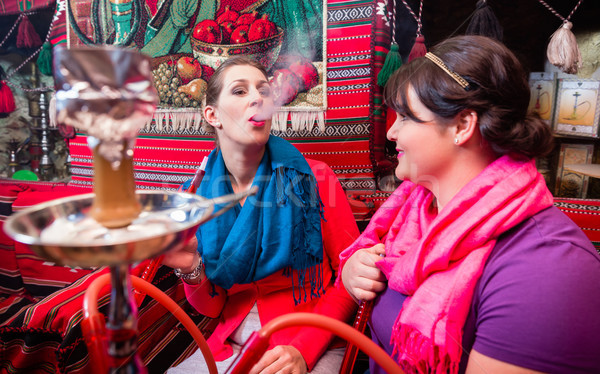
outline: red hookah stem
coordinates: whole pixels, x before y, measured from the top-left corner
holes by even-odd
[[[205,170],[208,158],[205,156],[199,168],[197,169],[188,189],[185,190],[185,192],[195,194],[202,180],[205,173]]]
[[[359,305],[356,317],[355,316],[354,328],[363,335],[365,333],[367,324],[370,318],[373,309],[374,303],[374,299],[369,301],[362,301]],[[343,359],[341,367],[339,373],[351,373],[359,351],[358,347],[349,341]]]

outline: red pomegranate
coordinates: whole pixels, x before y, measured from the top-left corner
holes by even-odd
[[[238,44],[247,43],[248,41],[248,32],[249,26],[247,25],[241,25],[237,27],[234,30],[231,35],[230,42],[232,44]]]
[[[220,44],[222,40],[221,30],[219,26],[216,21],[207,19],[200,22],[195,26],[193,32],[192,36],[196,39],[208,43]]]
[[[222,42],[223,44],[227,44],[231,41],[231,36],[235,28],[234,22],[228,21],[221,24]]]
[[[275,71],[273,76],[270,81],[274,98],[275,105],[285,105],[291,102],[295,99],[299,92],[301,81],[298,76],[287,69],[280,69]]]
[[[202,65],[202,74],[201,78],[208,82],[212,76],[215,70],[211,67],[207,65]]]
[[[235,22],[238,17],[239,17],[239,13],[235,11],[230,9],[230,5],[226,5],[223,12],[216,18],[216,22],[220,25],[221,25],[226,22]]]
[[[317,85],[319,80],[318,72],[315,66],[311,62],[305,61],[296,61],[291,64],[288,68],[291,72],[295,74],[300,78],[301,84],[300,91],[304,92],[309,90]]]
[[[258,11],[254,11],[250,13],[243,13],[239,15],[239,16],[235,22],[236,26],[245,25],[249,25],[253,23],[257,18],[258,16]]]
[[[264,39],[277,34],[277,28],[275,24],[268,19],[269,15],[264,13],[261,17],[257,19],[250,25],[248,33],[248,41],[254,41]]]

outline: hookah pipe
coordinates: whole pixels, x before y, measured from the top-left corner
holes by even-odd
[[[366,328],[374,307],[375,300],[369,300],[360,302],[353,326],[360,334],[365,334]],[[358,347],[349,342],[343,358],[340,373],[350,373],[358,354]],[[385,254],[380,254],[380,257],[385,257]]]
[[[566,119],[572,120],[576,120],[578,119],[577,112],[577,108],[585,103],[589,103],[590,102],[586,102],[580,103],[578,106],[578,100],[579,96],[583,96],[577,90],[572,96],[575,98],[573,107],[573,111],[571,115],[567,118]],[[585,115],[589,110],[589,108],[588,108],[581,117],[585,116]]]
[[[362,301],[359,305],[356,317],[353,326],[355,330],[364,335],[367,325],[373,310],[374,304],[374,300],[368,301]],[[348,341],[348,343],[342,362],[340,369],[340,373],[350,373],[353,366],[356,360],[359,350],[357,346]]]
[[[83,303],[84,311],[84,318],[81,323],[82,330],[91,359],[93,370],[98,373],[105,373],[109,370],[107,366],[108,360],[106,349],[108,344],[104,316],[97,311],[97,300],[100,290],[110,282],[110,275],[106,274],[98,277],[90,286],[85,295]],[[150,283],[155,276],[165,255],[161,255],[150,260],[144,271],[139,278],[132,275],[133,297],[137,306],[140,307],[147,293],[158,301],[180,320],[190,333],[196,332],[197,336],[192,335],[206,357],[210,356],[210,360],[206,358],[210,370],[211,366],[209,362],[212,361],[214,368],[214,373],[217,373],[214,361],[204,338],[197,328],[193,332],[186,324],[190,323],[195,326],[189,317],[171,299]],[[186,192],[194,194],[198,187],[205,173],[206,164],[208,159],[205,157],[197,170]],[[184,322],[179,316],[190,321]]]
[[[258,331],[253,333],[247,341],[236,359],[232,363],[227,372],[233,374],[245,374],[252,368],[268,348],[271,335],[275,332],[285,328],[302,325],[321,328],[336,334],[363,351],[388,373],[404,373],[393,359],[380,347],[359,331],[343,322],[326,316],[312,313],[291,313],[277,317],[269,322]],[[106,332],[104,316],[98,312],[97,303],[98,295],[101,289],[110,283],[110,274],[103,274],[93,281],[85,293],[83,302],[84,318],[81,323],[82,332],[85,339],[94,373],[106,373],[108,360],[106,349]],[[142,290],[155,299],[177,318],[192,336],[203,354],[210,373],[217,374],[217,367],[204,336],[186,313],[168,296],[152,284],[138,277],[131,275],[132,286]],[[368,302],[361,305],[367,306],[373,302]]]
[[[548,101],[548,92],[541,93],[542,86],[539,83],[536,87],[537,93],[535,105],[534,107],[536,112],[537,112],[541,115],[544,115],[548,113],[550,109],[549,107],[542,112],[540,111],[542,107],[541,102],[544,97],[546,97],[546,101]]]
[[[141,275],[140,278],[145,281],[151,282],[160,267],[162,262],[164,258],[164,254],[157,257],[152,259],[151,259],[149,264]],[[198,169],[197,169],[189,187],[184,191],[188,193],[195,194],[203,178],[208,158],[205,156]],[[141,304],[146,294],[142,291],[136,288],[133,290],[133,294],[137,307],[141,306]]]
[[[85,293],[83,303],[84,317],[81,323],[81,327],[82,331],[90,357],[91,366],[94,373],[100,373],[104,374],[108,372],[107,342],[105,322],[104,316],[98,312],[97,302],[99,291],[110,283],[110,274],[103,274],[93,281]],[[192,336],[194,340],[203,354],[210,373],[217,374],[217,367],[206,340],[198,328],[191,319],[179,305],[159,289],[150,283],[138,277],[131,275],[132,285],[136,288],[142,290],[147,294],[156,300],[177,318]]]

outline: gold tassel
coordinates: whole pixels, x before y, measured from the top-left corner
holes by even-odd
[[[572,22],[565,21],[559,29],[553,33],[547,48],[547,57],[550,63],[556,66],[564,72],[570,74],[577,74],[578,69],[582,67],[582,57],[574,35],[571,30],[572,26]]]

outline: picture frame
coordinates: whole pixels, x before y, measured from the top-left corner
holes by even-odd
[[[555,72],[531,72],[529,76],[529,85],[531,93],[528,111],[537,113],[549,126],[552,126],[555,109],[557,80]]]
[[[592,163],[594,152],[594,144],[572,144],[562,143],[560,149],[556,175],[555,192],[555,196],[570,198],[586,198],[589,181],[588,176],[566,169],[564,165],[577,164],[588,164]]]
[[[598,125],[600,118],[600,80],[584,79],[573,79],[559,78],[557,91],[554,120],[554,129],[557,134],[586,137],[598,138]]]

